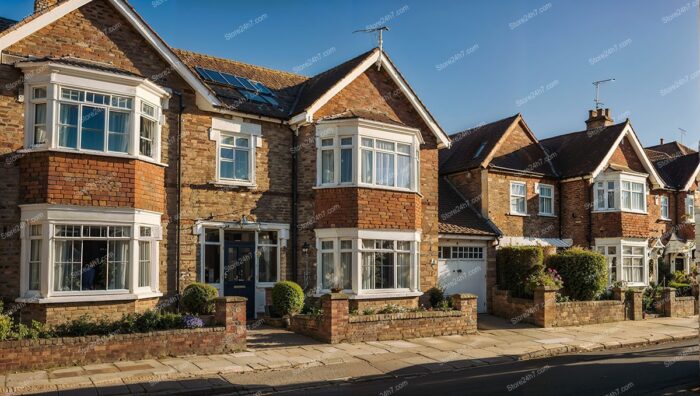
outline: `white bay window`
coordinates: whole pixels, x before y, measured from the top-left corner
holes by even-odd
[[[411,191],[418,191],[420,145],[423,141],[418,130],[359,119],[336,121],[320,121],[317,127],[317,185],[321,187],[354,186]]]
[[[608,263],[608,282],[611,284],[617,281],[623,281],[632,286],[642,286],[647,284],[649,280],[648,277],[649,270],[648,265],[648,259],[649,250],[646,240],[642,239],[602,238],[597,238],[595,242],[595,246],[594,250],[604,255]]]
[[[160,163],[160,131],[162,120],[162,107],[169,99],[169,93],[148,79],[123,74],[99,71],[50,61],[42,62],[22,62],[17,65],[26,73],[31,74],[33,78],[25,80],[24,91],[28,93],[25,110],[25,150],[44,150],[67,151],[101,155],[138,158],[152,162]]]
[[[685,214],[686,222],[694,222],[695,220],[695,214],[694,197],[693,192],[690,192],[691,195],[688,195],[685,199]]]
[[[318,267],[318,290],[323,293],[333,289],[341,289],[348,293],[359,297],[381,295],[416,295],[421,293],[418,288],[419,248],[420,234],[410,231],[381,231],[350,229],[317,229]]]
[[[647,182],[647,175],[627,172],[606,172],[597,177],[594,183],[594,199],[593,210],[597,212],[608,211],[620,211],[638,213],[647,213],[647,197],[648,193]]]
[[[77,208],[70,206],[37,204],[22,206],[22,220],[25,231],[22,240],[22,277],[21,298],[39,299],[46,302],[67,302],[93,298],[105,301],[115,299],[134,299],[158,296],[158,241],[160,237],[160,214],[134,209]]]

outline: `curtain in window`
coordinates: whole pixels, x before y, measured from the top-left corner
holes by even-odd
[[[109,139],[108,143],[109,151],[120,152],[126,153],[128,150],[128,123],[130,114],[124,112],[110,111],[109,116]]]
[[[411,180],[410,176],[411,172],[410,164],[411,164],[410,156],[398,155],[397,158],[397,187],[410,188],[411,186]]]
[[[54,291],[65,291],[80,290],[81,264],[80,241],[66,240],[55,240],[54,265]]]
[[[374,289],[375,281],[375,267],[374,252],[362,252],[362,289]]]
[[[38,239],[34,239],[30,241],[29,275],[29,290],[39,290],[40,286],[41,255],[41,246],[42,240]]]
[[[347,183],[352,182],[352,149],[341,149],[341,159],[340,157],[341,165],[340,163],[341,169],[341,176],[340,183]]]
[[[372,183],[373,179],[373,152],[368,150],[362,150],[362,182],[367,183]]]
[[[249,152],[246,150],[235,150],[235,179],[242,180],[250,180],[249,173]]]
[[[139,241],[139,272],[138,283],[139,287],[148,287],[150,284],[150,277],[151,255],[151,241]]]
[[[377,158],[377,184],[381,185],[394,186],[394,154],[385,153],[381,152],[376,152]]]
[[[334,271],[334,255],[332,252],[330,252],[321,254],[322,276],[322,289],[329,289],[334,286],[335,280],[336,282]]]
[[[34,104],[35,113],[34,126],[34,139],[33,144],[42,144],[46,143],[46,103]]]
[[[321,154],[322,158],[322,183],[332,183],[334,180],[334,150],[323,150]]]
[[[112,241],[109,241],[108,266],[108,289],[126,289],[126,281],[128,269],[129,255],[129,241],[125,240],[116,240]]]
[[[397,253],[397,288],[410,288],[410,273],[411,253]]]
[[[260,282],[273,282],[277,281],[277,247],[271,246],[261,246],[260,249],[261,254],[258,258],[258,266],[259,272],[258,277]]]
[[[78,109],[78,105],[60,104],[59,125],[59,147],[77,148],[77,141]]]
[[[352,267],[352,252],[341,252],[340,257],[340,273],[342,277],[341,282],[343,289],[352,289],[351,275]]]
[[[105,124],[105,112],[104,108],[93,107],[84,105],[82,108],[81,121],[81,148],[93,150],[104,150],[104,142],[105,136],[104,132]]]
[[[139,149],[140,154],[145,156],[152,157],[153,155],[153,141],[155,133],[156,124],[155,121],[148,119],[144,117],[140,117],[140,138]]]

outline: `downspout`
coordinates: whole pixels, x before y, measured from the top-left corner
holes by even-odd
[[[182,169],[182,118],[185,107],[184,105],[182,92],[175,92],[174,90],[173,94],[177,95],[179,100],[178,109],[178,116],[177,135],[178,141],[177,160],[176,195],[176,225],[177,229],[176,236],[176,295],[179,302],[180,296],[180,278],[181,256],[181,191]]]
[[[298,237],[298,219],[298,183],[297,179],[298,157],[298,150],[297,146],[298,142],[298,136],[299,126],[293,127],[292,144],[292,156],[291,179],[291,211],[292,215],[291,224],[292,272],[292,280],[298,283],[298,259],[297,255]]]
[[[593,248],[593,231],[592,227],[593,223],[592,219],[593,213],[593,207],[595,192],[595,183],[592,183],[590,186],[589,204],[588,217],[588,230],[589,234],[588,238],[589,242],[589,248]]]
[[[563,223],[563,208],[562,201],[563,203],[562,194],[562,182],[558,180],[558,190],[559,198],[557,202],[558,206],[558,218],[559,224],[558,231],[559,239],[563,239],[563,229],[562,231]]]

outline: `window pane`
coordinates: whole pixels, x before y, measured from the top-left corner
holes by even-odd
[[[232,161],[221,161],[220,164],[220,178],[227,179],[233,179],[234,177],[234,165]]]
[[[411,161],[409,156],[398,155],[397,158],[397,187],[410,188],[411,186],[411,167],[410,165]]]
[[[341,143],[339,143],[343,146],[348,146],[352,145],[352,138],[350,137],[344,137],[346,138],[341,138]]]
[[[74,240],[56,240],[54,244],[54,291],[76,291],[80,290],[81,258],[81,242]]]
[[[42,103],[40,104],[35,104],[34,107],[35,112],[34,117],[34,139],[33,144],[46,144],[46,103]]]
[[[276,245],[277,243],[277,232],[273,231],[262,231],[258,233],[258,244],[272,245]]]
[[[332,146],[333,146],[333,143],[334,139],[322,139],[321,142],[321,146],[325,147]]]
[[[60,104],[59,125],[59,147],[77,148],[77,136],[78,114],[78,106],[76,105]]]
[[[151,256],[151,241],[139,241],[139,272],[138,287],[146,287],[150,285],[150,278]]]
[[[112,290],[119,289],[127,289],[127,279],[129,259],[129,241],[123,240],[118,240],[116,241],[109,241],[108,272],[108,289]]]
[[[249,152],[246,150],[236,150],[235,155],[235,178],[239,180],[250,180],[249,169]]]
[[[410,253],[397,253],[397,288],[409,288],[411,276],[410,275],[410,267],[411,257]]]
[[[376,143],[376,147],[379,149],[385,150],[394,151],[394,143],[380,140],[377,140]]]
[[[142,102],[142,104],[141,109],[142,113],[146,114],[151,117],[155,117],[155,107],[151,105],[144,102]]]
[[[205,229],[205,241],[208,242],[219,242],[220,236],[220,234],[219,229],[207,228],[209,229]]]
[[[410,251],[411,243],[412,242],[406,241],[397,241],[397,250],[404,251]]]
[[[226,135],[222,135],[221,138],[221,144],[224,145],[235,145],[235,138],[234,136]]]
[[[29,290],[40,290],[40,281],[41,259],[41,246],[42,240],[38,239],[30,240],[30,247],[29,270]]]
[[[352,289],[351,275],[352,271],[352,252],[342,252],[340,255],[339,285],[344,289]]]
[[[362,139],[362,146],[365,147],[374,147],[374,143],[373,139],[363,138]]]
[[[329,250],[333,249],[334,243],[333,241],[322,241],[321,244],[321,249],[324,250]]]
[[[106,240],[84,240],[82,243],[82,269],[78,275],[80,277],[82,290],[106,290],[107,286],[107,274],[108,248]]]
[[[259,248],[261,254],[258,257],[259,282],[277,282],[277,246],[263,246]]]
[[[205,283],[220,283],[220,268],[221,264],[220,259],[220,245],[205,245],[204,273]]]
[[[373,152],[368,150],[362,150],[362,183],[373,183]]]
[[[398,143],[400,144],[397,144],[397,152],[405,154],[410,155],[411,151],[411,147],[410,145],[402,144]]]
[[[113,111],[110,111],[109,116],[109,151],[122,152],[126,153],[128,150],[128,129],[129,113]]]
[[[352,182],[352,149],[341,149],[341,159],[340,157],[341,165],[340,163],[341,169],[341,178],[340,182],[345,183]]]
[[[341,240],[340,243],[340,249],[345,250],[353,249],[352,248],[352,241],[350,240]]]
[[[322,183],[332,183],[334,180],[334,150],[322,150]]]
[[[376,184],[380,185],[393,186],[394,184],[394,154],[385,153],[381,152],[377,152],[377,180]]]
[[[45,87],[38,87],[33,89],[33,98],[36,99],[42,99],[47,97],[47,91]]]
[[[334,254],[329,252],[330,253],[322,253],[321,256],[322,282],[322,289],[329,289],[334,286],[337,280],[334,273],[334,261],[333,263]]]
[[[249,139],[247,138],[238,137],[235,141],[237,147],[248,148],[249,146]]]
[[[155,135],[156,126],[156,122],[143,117],[140,117],[140,138],[139,149],[140,154],[149,157],[153,157],[153,142]]]
[[[83,106],[82,110],[81,127],[81,148],[93,150],[104,150],[104,144],[105,110],[102,108],[87,106]]]
[[[388,252],[366,252],[362,254],[363,260],[363,288],[368,289],[381,289],[394,288],[394,253]]]

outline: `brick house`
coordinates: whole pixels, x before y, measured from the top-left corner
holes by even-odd
[[[478,214],[482,222],[490,228],[494,236],[490,249],[492,258],[497,246],[522,245],[540,245],[553,249],[580,246],[597,250],[608,258],[611,282],[621,281],[640,286],[659,279],[659,261],[667,263],[671,252],[676,250],[679,236],[684,244],[694,236],[690,223],[693,217],[684,215],[692,212],[698,165],[697,153],[689,152],[677,159],[670,159],[671,155],[659,154],[654,162],[640,143],[629,120],[615,124],[608,109],[590,110],[585,130],[538,140],[530,130],[520,114],[453,135],[451,147],[440,151],[440,178],[463,198],[458,203]],[[487,296],[497,281],[495,260],[488,260],[487,276],[478,282],[486,282]],[[454,211],[454,205],[443,204],[441,195],[440,222],[445,222]],[[455,235],[441,235],[440,247],[454,245]],[[481,235],[466,231],[457,233],[464,240]],[[447,262],[459,258],[450,252],[440,257]],[[686,245],[686,258],[690,256]]]
[[[277,280],[292,279],[318,294],[340,288],[350,295],[352,308],[391,302],[414,306],[424,291],[437,284],[438,232],[438,150],[450,141],[385,53],[375,48],[314,77],[307,77],[169,47],[124,0],[35,0],[35,13],[19,22],[4,20],[0,24],[0,112],[3,116],[0,214],[3,236],[0,240],[0,298],[17,302],[23,320],[36,319],[53,324],[87,313],[115,316],[173,303],[186,285],[197,280],[215,286],[221,295],[243,295],[249,298],[248,316],[266,311],[269,289]]]

